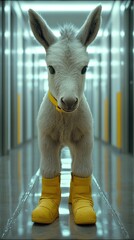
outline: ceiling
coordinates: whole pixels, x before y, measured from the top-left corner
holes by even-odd
[[[28,17],[28,9],[30,8],[38,12],[44,18],[52,29],[56,31],[55,32],[58,36],[58,26],[60,25],[64,25],[64,23],[70,23],[74,24],[79,29],[87,17],[90,11],[91,11],[97,6],[101,4],[102,6],[102,20],[101,27],[99,32],[99,36],[101,36],[101,34],[104,29],[107,22],[108,17],[111,11],[113,3],[113,1],[35,1],[31,0],[33,1],[18,1],[23,12],[27,19]]]

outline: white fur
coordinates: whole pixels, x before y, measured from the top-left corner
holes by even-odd
[[[56,41],[50,29],[46,31],[47,26],[46,22],[43,23],[39,15],[32,10],[29,11],[30,21],[31,27],[36,38],[46,49],[46,57],[47,65],[53,66],[55,70],[55,74],[48,73],[49,90],[53,96],[57,99],[59,107],[65,110],[64,107],[66,107],[62,100],[69,106],[68,104],[74,104],[74,106],[70,112],[58,112],[55,107],[50,101],[47,93],[44,98],[40,107],[37,120],[38,130],[38,138],[41,157],[41,172],[44,177],[48,178],[52,178],[60,174],[61,169],[60,154],[62,147],[67,146],[70,148],[72,159],[72,171],[74,175],[81,177],[86,177],[91,175],[92,171],[92,160],[93,138],[93,122],[91,112],[85,97],[84,92],[85,75],[80,74],[83,66],[88,65],[88,55],[86,51],[87,46],[95,37],[99,29],[101,8],[99,5],[88,18],[78,33],[76,31],[71,25],[66,26],[61,29],[61,37]],[[38,24],[35,24],[37,20]],[[38,29],[35,29],[37,25]],[[85,38],[83,35],[84,32]]]

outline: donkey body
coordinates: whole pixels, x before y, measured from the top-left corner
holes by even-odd
[[[72,157],[72,172],[77,176],[85,177],[91,175],[92,168],[91,165],[91,155],[93,143],[93,129],[91,111],[90,113],[89,107],[84,96],[83,95],[79,105],[78,109],[71,114],[61,113],[58,112],[49,100],[47,95],[44,99],[39,112],[38,119],[38,123],[39,143],[41,154],[41,171],[42,175],[48,178],[51,178],[58,175],[60,172],[60,152],[63,146],[67,146],[70,148]]]
[[[95,38],[99,29],[100,23],[101,6],[98,6],[89,16],[79,31],[78,33],[73,26],[69,25],[64,26],[61,30],[61,35],[58,39],[56,38],[47,24],[37,13],[32,10],[29,10],[30,22],[33,33],[39,42],[45,47],[46,53],[46,60],[48,68],[48,79],[49,91],[45,96],[40,107],[37,120],[38,130],[38,138],[41,157],[41,173],[44,178],[49,179],[54,179],[55,177],[60,175],[61,166],[60,159],[60,153],[63,146],[68,146],[70,150],[72,158],[72,171],[73,175],[82,178],[86,178],[92,175],[92,159],[93,137],[93,124],[92,115],[88,104],[84,94],[85,75],[88,64],[89,58],[86,48]]]

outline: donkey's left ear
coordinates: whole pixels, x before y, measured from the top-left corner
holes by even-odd
[[[87,47],[95,38],[99,30],[101,19],[101,12],[102,8],[100,4],[99,6],[94,9],[93,12],[90,13],[85,22],[79,31],[76,37],[80,40],[83,45]]]

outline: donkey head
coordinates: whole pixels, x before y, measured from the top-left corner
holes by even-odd
[[[48,74],[49,90],[54,98],[56,99],[59,107],[60,108],[67,112],[71,112],[78,108],[80,102],[84,91],[85,75],[88,64],[89,59],[88,54],[86,51],[87,46],[94,40],[98,32],[100,26],[101,6],[99,6],[93,10],[93,11],[87,18],[85,22],[77,33],[72,25],[65,25],[61,30],[61,36],[58,38],[55,36],[50,28],[47,24],[37,13],[30,9],[29,14],[31,28],[35,37],[44,47],[46,51],[46,60],[48,68]]]

